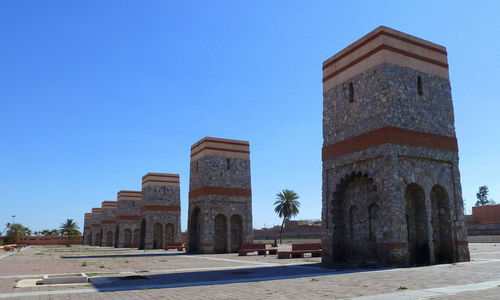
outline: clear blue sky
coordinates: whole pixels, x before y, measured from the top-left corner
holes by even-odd
[[[117,191],[123,189],[140,190],[141,176],[148,172],[180,173],[183,230],[187,225],[189,148],[195,142],[205,136],[250,140],[251,145],[254,227],[278,224],[280,220],[272,213],[275,193],[284,188],[294,189],[301,197],[300,219],[319,219],[321,208],[322,87],[321,62],[379,25],[386,25],[446,46],[448,51],[459,143],[463,193],[469,211],[479,185],[488,184],[492,198],[500,203],[500,115],[499,71],[500,67],[500,1],[156,1],[0,1],[0,225],[9,222],[13,213],[18,221],[35,230],[58,227],[66,218],[73,218],[82,226],[84,213],[106,200],[115,200]]]

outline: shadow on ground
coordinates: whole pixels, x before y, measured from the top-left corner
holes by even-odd
[[[380,269],[345,269],[341,270],[329,269],[323,267],[319,264],[313,264],[282,266],[242,268],[226,270],[174,273],[147,275],[147,273],[141,273],[140,275],[103,277],[91,278],[92,283],[96,289],[102,292],[149,289],[172,288],[182,287],[214,285],[250,282],[291,279],[310,277],[314,277],[313,281],[320,281],[319,277],[323,276],[375,271]]]

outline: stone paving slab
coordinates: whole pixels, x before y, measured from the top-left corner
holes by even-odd
[[[478,295],[486,299],[499,299],[500,288],[494,285],[500,278],[500,244],[471,244],[471,253],[473,261],[469,263],[449,264],[415,268],[356,270],[336,270],[321,268],[318,258],[279,260],[274,256],[239,257],[235,254],[201,255],[143,255],[148,254],[171,254],[163,251],[147,251],[102,249],[88,251],[83,247],[76,247],[70,251],[63,248],[35,247],[0,260],[0,298],[41,299],[105,299],[112,298],[135,299],[261,299],[305,299],[341,299],[372,296],[395,299],[442,298],[447,299]],[[84,287],[80,286],[14,288],[18,276],[39,274],[34,269],[52,270],[56,273],[72,273],[81,267],[82,260],[93,263],[88,268],[102,272],[114,273],[92,278],[95,282]],[[124,280],[120,278],[132,275],[145,276],[149,279]],[[99,269],[98,264],[108,265],[110,269]],[[4,266],[12,270],[17,265],[17,269],[9,273]],[[133,256],[126,257],[128,264],[120,254]],[[166,258],[166,262],[158,261]],[[87,256],[100,256],[91,258]]]

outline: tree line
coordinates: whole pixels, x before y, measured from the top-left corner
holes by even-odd
[[[26,227],[19,223],[7,223],[4,230],[0,232],[0,236],[2,236],[4,232],[6,233],[2,243],[7,244],[11,244],[18,243],[26,237],[34,235],[35,236],[68,236],[68,242],[72,237],[82,235],[76,222],[71,219],[67,219],[64,223],[61,223],[59,229],[51,229],[53,230],[46,229],[39,231],[32,232],[28,227]]]

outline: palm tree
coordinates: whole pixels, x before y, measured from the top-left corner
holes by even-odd
[[[71,237],[72,235],[76,235],[79,233],[78,228],[79,228],[77,224],[72,220],[74,219],[67,219],[66,222],[61,224],[59,228],[60,228],[61,235],[67,235],[68,237],[68,243],[67,245],[69,248],[70,244]]]
[[[279,238],[280,238],[280,244],[282,244],[282,239],[281,237],[285,222],[295,216],[299,213],[300,202],[298,201],[299,197],[297,193],[292,190],[284,189],[284,190],[276,194],[276,200],[274,203],[275,207],[275,211],[283,221],[281,227]]]
[[[10,224],[6,234],[6,237],[7,243],[17,243],[25,237],[31,234],[31,230],[29,228],[25,227],[21,224],[17,223],[13,223],[15,224]]]

